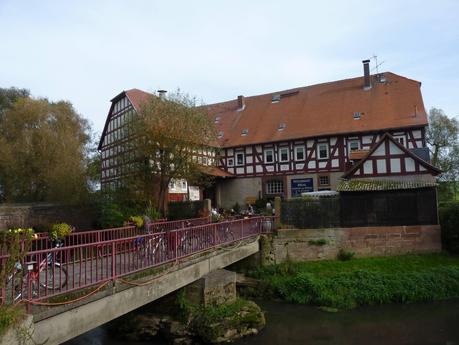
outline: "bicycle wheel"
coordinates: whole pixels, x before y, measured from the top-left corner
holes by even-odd
[[[6,289],[6,301],[7,303],[16,302],[20,300],[23,296],[23,289],[27,288],[23,284],[25,279],[23,277],[21,272],[20,272],[14,275],[10,275],[7,280],[5,287]]]
[[[53,262],[55,263],[50,263],[46,266],[40,269],[39,278],[40,286],[46,289],[53,290],[61,289],[67,284],[67,280],[68,276],[67,271],[59,262]]]

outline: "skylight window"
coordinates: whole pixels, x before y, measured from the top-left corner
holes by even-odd
[[[241,133],[241,136],[247,136],[248,134],[248,128],[244,128]]]
[[[361,113],[359,112],[354,112],[354,117],[353,115],[354,120],[359,120],[361,117]]]
[[[279,94],[274,94],[276,95],[272,95],[272,103],[278,103],[280,101],[281,95]]]
[[[286,124],[281,122],[280,124],[279,122],[278,131],[282,131],[286,128]]]

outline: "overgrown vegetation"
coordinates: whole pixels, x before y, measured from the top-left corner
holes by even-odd
[[[454,202],[452,203],[448,203],[442,206],[439,211],[440,221],[441,226],[443,247],[448,251],[455,254],[459,254],[459,202]]]
[[[203,201],[188,201],[184,202],[170,202],[168,206],[168,220],[174,220],[185,219],[196,218],[200,216],[200,212],[203,208],[204,205]]]
[[[350,260],[355,256],[355,252],[348,250],[341,248],[343,249],[340,249],[337,255],[337,259],[341,261],[346,261]]]
[[[22,320],[25,314],[25,313],[24,309],[17,306],[13,307],[14,306],[0,306],[0,338],[6,333],[7,329],[16,324]]]
[[[363,305],[370,305],[392,303],[408,303],[422,301],[440,300],[459,297],[459,258],[442,254],[410,255],[394,257],[385,257],[365,258],[346,261],[329,261],[294,263],[288,263],[260,268],[250,273],[250,275],[261,280],[262,288],[258,290],[265,296],[277,297],[290,302],[344,309],[348,309]]]
[[[309,246],[310,245],[321,246],[328,244],[328,241],[326,239],[320,238],[322,239],[313,239],[308,241]]]

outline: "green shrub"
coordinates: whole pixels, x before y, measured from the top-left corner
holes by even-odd
[[[322,246],[328,244],[328,241],[326,239],[320,238],[322,239],[310,240],[308,242],[309,245]]]
[[[114,203],[109,203],[104,205],[102,209],[101,216],[99,220],[99,225],[101,228],[105,228],[118,227],[122,226],[124,221],[126,217],[123,213],[119,205]]]
[[[145,215],[153,221],[161,218],[161,215],[159,211],[154,207],[151,200],[145,210]]]
[[[175,220],[195,218],[199,217],[199,212],[203,209],[204,205],[204,201],[186,201],[184,202],[170,202],[168,205],[168,214],[167,216],[168,220]]]
[[[49,232],[49,237],[53,240],[63,240],[66,236],[70,235],[72,231],[72,227],[69,225],[65,223],[56,223],[58,224],[53,224],[51,229]]]
[[[241,207],[237,201],[233,206],[232,208],[233,210],[236,214],[240,214],[241,210]]]
[[[442,207],[440,208],[439,212],[443,246],[446,250],[452,253],[459,254],[459,202],[450,202],[452,203],[447,203]]]
[[[337,255],[337,259],[341,261],[346,261],[350,260],[355,256],[355,252],[343,249],[340,249]]]

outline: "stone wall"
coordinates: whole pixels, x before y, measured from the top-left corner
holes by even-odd
[[[271,249],[263,249],[267,252],[272,251],[275,264],[288,260],[299,261],[330,259],[335,259],[340,249],[344,249],[355,252],[356,257],[398,255],[410,253],[424,253],[441,251],[441,234],[439,225],[419,225],[415,226],[390,226],[322,229],[280,229],[274,237]],[[323,245],[318,244],[323,240],[327,242]]]
[[[85,230],[94,229],[96,224],[98,214],[97,208],[88,206],[84,207],[80,206],[68,206],[45,203],[35,203],[31,204],[0,204],[0,230],[12,227],[35,227],[42,228],[54,223],[61,222],[65,222],[74,226],[79,230]]]

